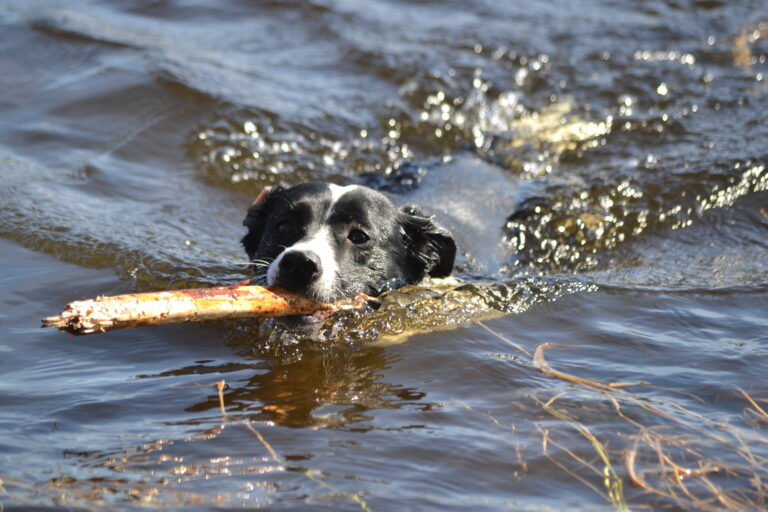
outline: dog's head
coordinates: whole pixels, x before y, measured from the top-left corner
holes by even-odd
[[[244,224],[249,230],[242,242],[248,255],[255,265],[257,278],[269,285],[275,285],[325,301],[332,301],[359,293],[373,295],[401,285],[417,283],[426,276],[443,277],[451,273],[455,259],[456,245],[451,235],[413,207],[398,209],[383,195],[366,187],[354,185],[343,187],[331,184],[312,182],[287,188],[279,187],[265,189],[249,209]]]

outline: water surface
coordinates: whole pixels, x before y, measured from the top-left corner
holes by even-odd
[[[768,166],[766,111],[768,104],[768,7],[761,1],[692,0],[503,2],[224,2],[7,0],[0,8],[0,401],[0,504],[4,509],[263,508],[283,510],[761,510],[768,494],[768,385]],[[238,282],[249,274],[240,243],[244,210],[263,185],[312,179],[366,183],[402,197],[425,198],[448,168],[475,191],[487,176],[499,177],[475,213],[483,229],[497,233],[500,253],[463,254],[456,274],[463,284],[409,289],[390,295],[380,311],[340,318],[316,341],[255,322],[163,326],[77,338],[39,328],[39,320],[74,299],[118,293]],[[520,189],[499,189],[506,178]]]

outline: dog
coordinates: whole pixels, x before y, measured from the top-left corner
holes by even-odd
[[[326,302],[361,294],[376,296],[385,291],[420,282],[426,277],[446,277],[452,273],[456,256],[457,246],[452,234],[412,205],[397,207],[386,195],[361,185],[341,186],[329,183],[309,182],[288,187],[278,186],[265,188],[248,210],[244,223],[248,231],[241,241],[255,269],[254,282],[278,286]],[[311,322],[310,317],[304,317],[305,324]]]

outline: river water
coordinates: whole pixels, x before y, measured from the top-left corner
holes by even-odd
[[[161,508],[176,510],[262,508],[273,510],[764,510],[768,499],[768,126],[768,5],[762,0],[574,0],[478,2],[301,0],[202,2],[198,0],[4,0],[0,10],[0,508],[74,510]],[[39,320],[74,299],[128,292],[234,283],[249,276],[239,241],[245,208],[264,185],[313,179],[372,184],[399,197],[430,195],[432,178],[446,175],[455,170],[479,208],[469,214],[502,243],[503,260],[476,266],[489,248],[465,246],[454,284],[430,284],[390,294],[380,310],[338,318],[313,338],[274,329],[267,321],[139,328],[80,338],[39,328]],[[483,177],[482,168],[526,191],[499,219],[485,213],[508,192]]]

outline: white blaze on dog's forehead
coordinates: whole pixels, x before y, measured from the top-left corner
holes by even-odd
[[[333,184],[328,184],[330,190],[332,195],[331,209],[335,204],[343,195],[360,187],[359,185],[340,186]]]
[[[328,188],[331,193],[331,201],[325,216],[324,222],[320,225],[319,229],[293,245],[284,249],[270,265],[267,272],[267,285],[273,285],[277,279],[281,262],[284,256],[290,252],[311,252],[318,256],[320,263],[320,275],[315,283],[311,287],[320,300],[328,300],[332,298],[337,279],[338,265],[336,260],[335,241],[333,234],[328,224],[328,220],[336,203],[347,193],[359,188],[359,185],[340,186],[333,184],[327,184]]]
[[[273,285],[278,275],[281,261],[286,254],[292,252],[310,252],[318,256],[320,263],[320,276],[312,287],[320,300],[329,300],[332,296],[335,285],[338,266],[332,241],[333,236],[327,225],[323,225],[320,229],[308,237],[285,249],[270,265],[267,272],[267,285]]]

